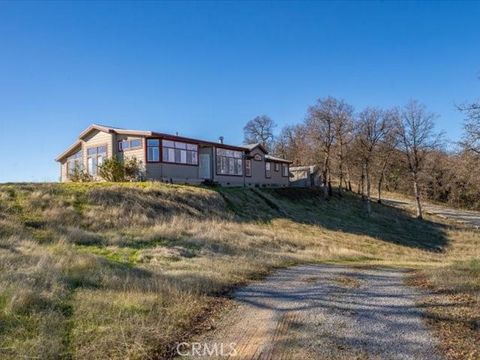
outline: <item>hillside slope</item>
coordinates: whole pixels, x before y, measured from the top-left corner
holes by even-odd
[[[357,264],[384,265],[431,269],[429,275],[433,280],[438,272],[451,275],[452,284],[468,284],[467,290],[478,291],[478,273],[473,271],[479,258],[478,233],[449,227],[435,221],[420,221],[399,210],[376,205],[371,218],[365,215],[362,201],[352,194],[324,202],[317,191],[301,189],[217,189],[152,183],[118,184],[0,184],[0,347],[3,358],[35,357],[46,358],[165,358],[171,354],[172,344],[188,337],[213,309],[221,306],[223,295],[234,286],[263,275],[275,267],[308,262],[337,262]],[[467,271],[456,271],[463,266]]]

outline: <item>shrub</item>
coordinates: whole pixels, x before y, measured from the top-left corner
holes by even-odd
[[[124,167],[122,162],[115,158],[109,158],[105,159],[99,169],[98,173],[100,177],[107,181],[114,182],[119,182],[124,181],[125,175]]]
[[[105,160],[99,168],[99,176],[103,178],[104,180],[112,182],[135,181],[139,180],[141,177],[141,162],[135,158],[129,158],[124,161],[119,160],[115,158],[110,158]]]
[[[137,158],[133,157],[132,158],[128,158],[124,163],[125,175],[125,180],[130,181],[136,181],[141,179],[141,176],[142,162],[137,159]]]
[[[72,171],[73,172],[68,175],[69,180],[73,182],[89,182],[93,180],[93,178],[84,170],[79,167],[75,167]]]

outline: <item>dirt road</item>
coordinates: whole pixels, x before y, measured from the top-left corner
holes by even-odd
[[[424,212],[451,220],[465,225],[476,229],[480,229],[480,212],[476,211],[472,211],[460,209],[456,209],[450,208],[440,205],[436,205],[426,203],[422,204]],[[403,208],[407,208],[412,209],[415,207],[413,200],[406,200],[390,199],[386,199],[381,201],[387,205]]]
[[[442,359],[436,348],[436,341],[423,322],[420,310],[415,306],[416,290],[403,284],[406,275],[402,270],[382,269],[363,269],[334,265],[303,265],[279,271],[262,281],[240,289],[234,293],[236,308],[226,314],[216,325],[216,329],[195,340],[203,346],[194,358],[226,358],[228,354],[233,359],[271,360],[286,359]],[[204,349],[217,350],[209,353]]]

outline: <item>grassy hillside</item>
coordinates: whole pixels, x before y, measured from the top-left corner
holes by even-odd
[[[365,215],[362,202],[352,194],[324,202],[317,191],[296,189],[217,189],[148,183],[120,184],[99,184],[12,184],[0,185],[0,351],[3,358],[37,357],[42,358],[160,358],[168,356],[172,343],[185,338],[219,303],[220,299],[234,286],[264,275],[273,268],[303,262],[345,262],[356,264],[399,266],[424,269],[425,283],[435,288],[446,287],[449,291],[473,297],[480,289],[480,259],[479,233],[450,227],[437,222],[416,220],[404,212],[375,204],[371,218]],[[466,315],[466,322],[458,326],[468,327],[476,318],[474,312]]]

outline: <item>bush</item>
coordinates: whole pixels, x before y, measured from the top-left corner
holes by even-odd
[[[99,168],[99,172],[98,173],[100,177],[107,181],[113,182],[136,181],[141,178],[141,162],[135,158],[130,158],[124,161],[121,161],[115,158],[110,158],[105,160]]]
[[[84,170],[83,170],[79,167],[75,167],[72,171],[72,173],[68,175],[68,178],[73,182],[89,182],[93,180],[93,178]]]
[[[128,158],[124,163],[125,175],[125,180],[130,181],[136,181],[141,180],[142,176],[141,170],[142,168],[142,162],[137,159],[138,158],[133,157],[132,158]]]

